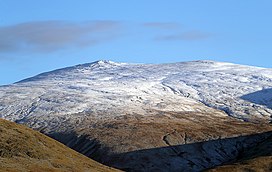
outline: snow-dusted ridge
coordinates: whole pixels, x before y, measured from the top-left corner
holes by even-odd
[[[106,60],[100,60],[90,63],[81,64],[70,67],[60,68],[62,69],[57,69],[52,71],[46,72],[36,75],[36,76],[21,80],[22,81],[15,82],[17,83],[30,82],[28,81],[38,80],[47,76],[51,74],[58,74],[68,71],[68,72],[74,69],[79,69],[91,67],[94,68],[104,67],[108,67],[120,65],[125,64],[126,63],[117,63],[112,61]]]
[[[139,64],[117,63],[110,61],[103,60],[91,63],[83,64],[43,73],[31,78],[23,80],[11,85],[0,87],[0,117],[15,121],[32,121],[33,127],[39,127],[42,125],[51,125],[46,121],[53,118],[58,120],[72,118],[70,115],[81,112],[91,112],[92,115],[100,119],[102,113],[104,118],[112,118],[118,115],[129,113],[133,113],[148,114],[148,109],[152,109],[168,111],[208,111],[207,106],[225,111],[229,115],[237,118],[246,120],[255,119],[265,119],[268,123],[272,111],[269,107],[272,102],[270,89],[272,86],[272,69],[267,69],[263,68],[210,61],[198,61],[164,64]],[[247,97],[248,93],[252,96]]]

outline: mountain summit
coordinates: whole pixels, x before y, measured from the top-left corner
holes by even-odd
[[[156,162],[138,162],[133,160],[138,153],[134,154],[125,153],[167,146],[181,145],[190,143],[257,133],[270,130],[272,96],[272,69],[270,69],[210,61],[198,61],[164,64],[139,64],[117,63],[109,61],[97,61],[40,74],[7,86],[0,87],[0,117],[19,123],[23,123],[50,136],[83,153],[103,163],[122,169],[134,169],[146,168],[155,170]],[[222,154],[218,153],[221,160],[212,159],[205,163],[190,159],[185,161],[176,151],[175,161],[182,161],[183,166],[178,166],[168,159],[170,155],[162,155],[161,164],[156,164],[163,169],[167,168],[179,171],[181,167],[187,169],[202,170],[226,162],[235,157],[243,147],[234,148],[237,152],[227,159]]]

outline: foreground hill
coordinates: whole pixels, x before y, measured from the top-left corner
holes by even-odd
[[[117,63],[109,61],[99,61],[92,63],[84,64],[57,70],[41,74],[10,85],[0,87],[0,117],[19,123],[25,124],[50,136],[72,148],[102,163],[129,171],[143,171],[147,170],[162,171],[199,171],[210,168],[236,160],[243,151],[261,142],[269,136],[272,129],[271,123],[272,105],[272,70],[263,68],[209,61],[200,61],[166,64],[135,64]]]
[[[0,171],[6,172],[9,171],[19,172],[20,171],[24,172],[25,171],[63,171],[61,172],[70,171],[78,172],[83,171],[102,171],[100,172],[109,171],[118,171],[100,164],[74,151],[60,143],[38,132],[21,125],[16,124],[2,119],[0,119]]]

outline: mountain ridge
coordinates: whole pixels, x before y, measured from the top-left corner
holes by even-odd
[[[101,65],[102,66],[106,64],[107,65],[123,65],[127,64],[134,65],[165,65],[178,64],[195,63],[214,64],[216,63],[233,65],[237,65],[245,67],[251,67],[263,69],[267,69],[269,68],[259,67],[258,67],[250,65],[236,64],[228,62],[222,62],[211,60],[200,60],[188,61],[174,62],[170,63],[154,64],[150,63],[146,64],[142,63],[132,63],[116,62],[109,60],[98,60],[93,62],[87,63],[78,64],[74,66],[66,67],[49,71],[50,72],[43,72],[37,75],[23,79],[14,83],[14,84],[19,83],[26,81],[32,81],[28,79],[37,77],[41,75],[48,74],[60,71],[72,69],[79,68],[89,67],[93,65],[93,66],[97,66]]]

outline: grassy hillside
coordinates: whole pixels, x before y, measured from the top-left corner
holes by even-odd
[[[1,119],[0,120],[0,171],[34,171],[57,171],[77,171],[75,172],[86,171],[104,172],[111,171],[119,171],[112,168],[105,166],[94,161],[76,152],[62,144],[38,132],[21,125]]]

